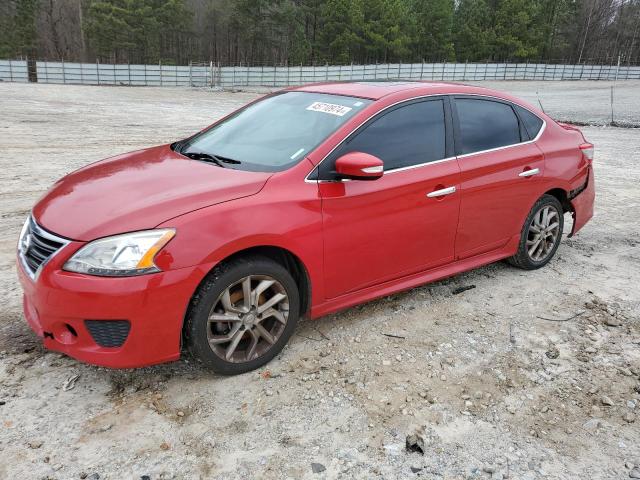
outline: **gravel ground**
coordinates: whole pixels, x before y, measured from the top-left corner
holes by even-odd
[[[480,82],[476,84],[509,92],[538,106],[542,105],[545,112],[557,120],[576,122],[583,124],[609,124],[613,121],[626,126],[640,127],[640,114],[638,110],[640,89],[640,81],[605,81],[527,82],[523,81],[513,82],[501,81],[503,82]],[[613,107],[612,104],[612,87],[613,89]]]
[[[255,93],[225,93],[172,89],[0,84],[0,330],[0,478],[109,479],[138,478],[260,478],[589,479],[640,478],[640,233],[637,220],[640,216],[640,129],[584,127],[585,134],[597,147],[595,164],[598,195],[595,218],[573,239],[565,239],[554,260],[544,269],[528,273],[500,263],[300,325],[288,348],[264,369],[232,378],[217,377],[186,361],[139,370],[115,371],[85,365],[43,349],[22,318],[20,289],[15,275],[14,250],[19,230],[31,206],[55,179],[82,165],[121,152],[177,139],[255,97]],[[607,82],[490,83],[535,101],[537,90],[547,111],[564,120],[604,123],[609,113]],[[619,82],[617,91],[632,123],[639,123],[639,82]],[[406,450],[408,434],[423,452]],[[474,285],[473,289],[455,295],[457,288]]]

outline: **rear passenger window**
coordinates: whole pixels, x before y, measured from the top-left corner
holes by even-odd
[[[338,147],[332,155],[331,161],[325,161],[320,166],[320,179],[335,179],[334,165],[336,159],[345,154],[356,151],[371,154],[381,159],[384,163],[384,170],[387,171],[399,168],[427,163],[445,158],[445,117],[443,100],[430,100],[413,103],[396,108],[376,118],[364,127],[357,133]]]
[[[520,127],[518,119],[511,106],[507,104],[483,99],[475,99],[457,98],[455,102],[460,126],[460,154],[465,154],[521,143]]]
[[[537,136],[543,124],[542,120],[534,114],[522,107],[515,105],[515,107],[521,120],[525,127],[526,131],[528,134],[528,139],[532,140]]]

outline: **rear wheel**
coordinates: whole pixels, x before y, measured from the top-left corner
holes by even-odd
[[[508,260],[512,265],[529,270],[540,268],[550,261],[554,255],[560,243],[564,225],[563,208],[559,201],[553,196],[544,194],[535,204],[531,210],[523,226],[518,252]]]
[[[299,315],[299,293],[293,277],[283,266],[265,257],[253,256],[235,260],[216,268],[203,283],[194,297],[185,325],[186,343],[191,353],[206,366],[221,374],[239,374],[258,368],[274,358],[282,349],[294,331]]]

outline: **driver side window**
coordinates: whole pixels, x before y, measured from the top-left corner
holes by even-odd
[[[338,178],[335,172],[335,160],[345,154],[356,151],[370,154],[382,159],[385,172],[444,159],[446,157],[445,108],[443,99],[425,100],[395,107],[375,118],[346,140],[320,165],[320,180],[334,180]]]

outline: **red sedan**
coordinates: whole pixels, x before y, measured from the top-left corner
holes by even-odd
[[[223,375],[245,372],[267,363],[284,347],[301,316],[313,318],[503,259],[522,269],[537,269],[551,260],[561,241],[565,213],[573,216],[572,236],[592,217],[594,200],[593,147],[577,128],[558,123],[528,103],[499,92],[466,85],[414,82],[376,83],[322,83],[276,92],[242,108],[186,140],[110,158],[78,170],[57,182],[34,208],[23,229],[18,246],[18,272],[24,291],[24,310],[27,321],[48,347],[89,363],[113,367],[137,367],[179,359],[183,344],[204,364]]]

